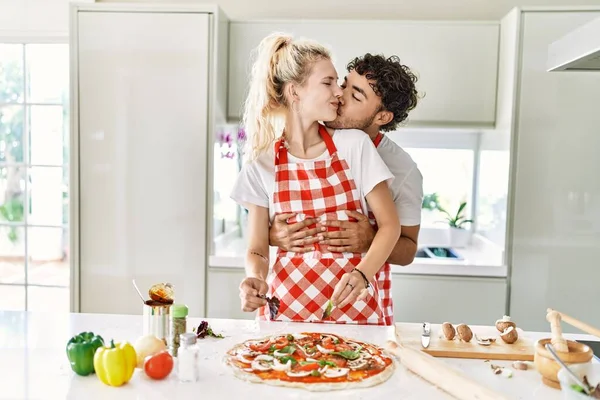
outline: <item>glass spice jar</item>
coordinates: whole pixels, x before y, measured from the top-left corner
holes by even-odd
[[[170,340],[169,347],[170,352],[173,357],[177,357],[180,344],[180,335],[186,333],[187,329],[187,325],[188,307],[183,304],[173,304],[171,308]]]

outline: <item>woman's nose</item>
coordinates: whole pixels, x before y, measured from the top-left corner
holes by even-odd
[[[338,98],[341,98],[343,94],[343,92],[342,88],[338,85],[336,83],[334,91],[334,96]]]

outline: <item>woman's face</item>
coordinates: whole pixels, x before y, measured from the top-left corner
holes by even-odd
[[[297,103],[292,105],[292,111],[300,113],[301,117],[317,121],[332,121],[336,118],[339,104],[339,100],[343,92],[338,83],[338,77],[335,69],[332,63],[329,59],[322,59],[314,64],[309,76],[303,86],[296,86],[296,90],[299,100]]]

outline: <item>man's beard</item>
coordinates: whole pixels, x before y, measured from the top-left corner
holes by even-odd
[[[334,129],[352,129],[365,130],[371,126],[378,111],[376,111],[372,115],[361,120],[359,120],[348,118],[344,118],[338,115],[338,116],[334,121],[324,122],[325,126]]]

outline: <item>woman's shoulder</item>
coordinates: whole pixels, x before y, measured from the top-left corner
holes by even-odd
[[[333,136],[334,141],[338,142],[337,141],[345,143],[351,143],[357,145],[360,143],[369,142],[370,140],[368,134],[361,130],[357,129],[335,129],[332,136]]]
[[[274,145],[270,145],[269,148],[259,154],[255,158],[251,158],[251,150],[247,150],[250,151],[244,157],[243,167],[253,169],[263,169],[273,167],[274,163]]]

